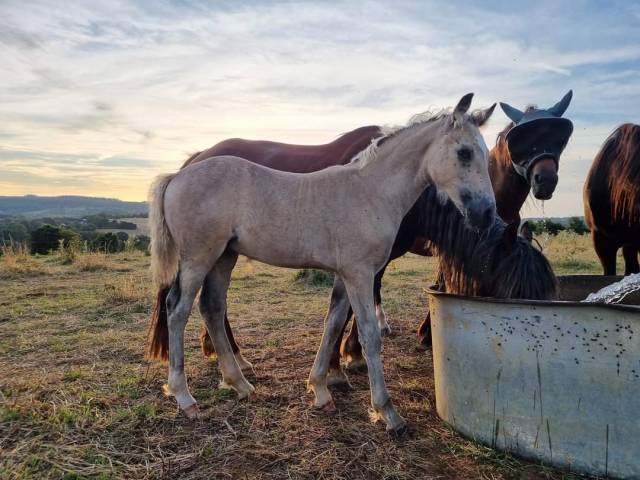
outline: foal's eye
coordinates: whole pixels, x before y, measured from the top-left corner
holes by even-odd
[[[459,160],[467,162],[471,160],[472,159],[473,151],[467,147],[461,147],[457,152]]]

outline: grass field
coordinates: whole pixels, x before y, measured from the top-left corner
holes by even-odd
[[[294,281],[295,272],[241,260],[235,271],[229,301],[230,318],[247,358],[255,365],[256,376],[249,379],[257,387],[255,398],[239,403],[231,391],[215,388],[220,378],[215,361],[201,357],[197,336],[201,324],[196,308],[186,330],[186,370],[193,395],[199,400],[202,416],[191,422],[178,412],[174,400],[161,394],[166,378],[166,365],[145,362],[143,352],[146,326],[152,303],[148,270],[149,258],[136,252],[113,255],[82,254],[69,264],[56,256],[34,258],[25,254],[3,255],[0,262],[0,479],[81,478],[352,478],[559,479],[573,476],[498,453],[458,436],[436,416],[431,355],[416,350],[414,331],[425,312],[426,300],[423,290],[433,278],[434,260],[408,255],[394,262],[386,272],[383,296],[395,336],[384,341],[383,354],[387,383],[399,411],[411,423],[408,434],[398,439],[389,437],[381,424],[372,424],[368,417],[369,392],[366,374],[350,374],[354,390],[334,393],[338,411],[332,415],[311,410],[305,383],[319,341],[330,288]],[[557,237],[539,239],[558,272],[601,273],[587,237],[563,234]]]

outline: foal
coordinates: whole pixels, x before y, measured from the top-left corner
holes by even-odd
[[[393,432],[403,429],[406,423],[396,411],[386,389],[380,356],[380,333],[377,325],[373,295],[373,278],[386,262],[402,219],[427,185],[434,185],[442,199],[448,197],[472,224],[481,227],[491,225],[495,215],[495,201],[488,174],[488,152],[478,127],[489,115],[488,111],[467,115],[473,94],[466,94],[452,112],[418,119],[387,137],[381,145],[372,144],[359,162],[307,174],[295,174],[277,171],[234,157],[214,157],[158,179],[153,190],[150,217],[152,236],[152,270],[159,293],[150,333],[149,356],[169,359],[168,392],[174,395],[181,409],[190,417],[197,414],[196,401],[189,391],[184,370],[184,329],[197,291],[202,287],[200,310],[217,352],[224,384],[236,390],[240,399],[249,396],[255,389],[245,378],[233,354],[224,326],[227,291],[232,270],[239,254],[276,266],[321,268],[336,273],[336,287],[345,290],[344,301],[331,303],[321,343],[307,385],[315,393],[315,407],[329,407],[333,401],[327,387],[327,373],[332,350],[346,319],[343,310],[351,304],[356,315],[369,374],[373,410]],[[161,302],[165,288],[170,288],[165,310]]]

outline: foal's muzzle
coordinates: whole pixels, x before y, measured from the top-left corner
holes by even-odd
[[[495,200],[494,200],[488,196],[472,196],[468,194],[463,196],[464,212],[467,221],[471,226],[482,229],[487,228],[493,224],[496,213],[496,209]]]

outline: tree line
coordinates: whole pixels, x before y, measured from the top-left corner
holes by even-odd
[[[88,250],[110,253],[122,251],[129,247],[147,252],[150,241],[149,237],[145,235],[130,236],[127,232],[99,232],[98,229],[107,229],[136,230],[138,226],[134,223],[110,218],[103,214],[99,214],[80,218],[48,218],[30,219],[22,217],[6,217],[0,218],[0,245],[11,245],[29,248],[32,254],[45,254],[63,248],[84,248]]]
[[[582,217],[570,217],[566,225],[564,224],[547,219],[537,220],[526,220],[534,233],[539,235],[545,233],[552,235],[556,235],[562,231],[567,231],[582,235],[589,232],[589,230]]]

